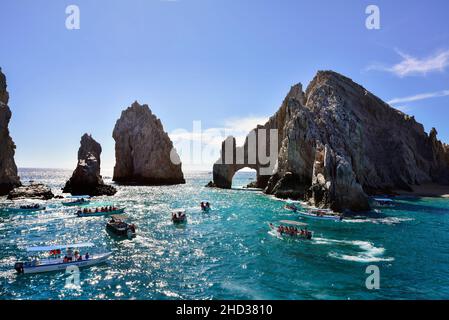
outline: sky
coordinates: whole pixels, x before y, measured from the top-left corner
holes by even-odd
[[[248,131],[275,113],[291,86],[299,82],[306,87],[318,70],[333,70],[346,75],[398,109],[412,115],[424,125],[426,132],[435,126],[442,141],[449,143],[449,125],[449,2],[445,0],[414,1],[348,0],[307,1],[293,0],[70,0],[1,0],[0,5],[0,66],[7,79],[10,96],[9,105],[13,113],[10,125],[11,134],[16,144],[16,162],[19,167],[74,169],[81,136],[87,131],[102,145],[102,172],[108,172],[115,166],[113,128],[122,111],[136,100],[149,106],[159,118],[180,151],[184,170],[209,169],[219,153],[221,141],[230,133],[241,140]],[[75,5],[80,9],[79,29],[69,30],[66,26],[68,5]],[[380,29],[368,29],[366,7],[373,4],[379,8]],[[201,131],[202,155],[199,160],[188,151],[194,150]]]

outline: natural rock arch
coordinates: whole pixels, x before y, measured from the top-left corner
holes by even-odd
[[[260,145],[259,141],[260,137],[258,131],[262,127],[258,127],[248,135],[243,146],[241,147],[236,147],[236,139],[230,135],[222,144],[221,155],[220,159],[213,165],[213,177],[214,185],[219,188],[230,189],[232,186],[232,181],[236,172],[244,168],[248,168],[256,170],[256,186],[259,188],[265,188],[271,175],[263,174],[261,170],[269,170],[270,164],[267,165],[265,159],[261,159],[258,151]],[[266,135],[266,144],[262,144],[263,146],[267,146],[267,150],[270,145],[270,136]]]

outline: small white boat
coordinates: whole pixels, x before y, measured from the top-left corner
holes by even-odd
[[[389,198],[373,198],[374,203],[379,206],[386,207],[391,207],[395,206],[395,204],[393,200]]]
[[[136,234],[136,227],[134,224],[130,224],[125,221],[127,217],[123,215],[113,215],[112,214],[111,219],[108,223],[107,221],[106,229],[110,232],[117,236],[122,237],[126,237],[129,239],[135,238]]]
[[[286,204],[284,207],[284,209],[294,212],[297,212],[299,209],[296,205],[292,204]]]
[[[302,217],[315,219],[322,220],[326,220],[341,221],[343,220],[343,216],[339,214],[331,214],[332,211],[326,210],[327,209],[322,210],[318,209],[313,209],[315,210],[303,211],[297,211],[298,214]]]
[[[182,223],[186,222],[187,218],[185,209],[176,209],[171,212],[171,219],[173,223]]]
[[[204,212],[209,212],[211,210],[210,203],[209,201],[202,201],[201,204],[201,210]]]
[[[81,206],[86,205],[90,203],[90,196],[86,195],[82,196],[70,196],[66,198],[76,199],[74,200],[73,200],[65,202],[62,203],[63,206]]]
[[[118,208],[114,210],[110,210],[102,211],[101,210],[97,208],[98,209],[91,209],[86,212],[83,210],[79,210],[74,214],[77,215],[79,217],[89,217],[106,216],[115,215],[124,213],[125,209],[123,208]]]
[[[14,269],[21,274],[27,274],[60,271],[64,271],[71,266],[75,266],[79,268],[93,266],[104,262],[113,254],[110,252],[95,254],[88,254],[87,252],[83,255],[73,256],[73,250],[83,248],[93,247],[95,245],[91,243],[78,243],[80,244],[59,245],[27,248],[27,252],[36,254],[45,252],[49,252],[49,257],[42,259],[40,259],[36,256],[25,262],[15,262]],[[65,250],[65,257],[61,259],[62,251],[60,250]]]

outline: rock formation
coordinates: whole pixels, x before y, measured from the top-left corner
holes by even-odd
[[[222,148],[222,156],[213,167],[214,185],[224,188],[230,187],[234,173],[241,167],[251,167],[257,170],[258,174],[257,184],[267,193],[283,198],[307,199],[312,205],[320,207],[329,207],[336,211],[350,210],[361,211],[369,209],[368,195],[390,193],[394,190],[410,190],[412,186],[427,183],[449,184],[449,146],[439,142],[435,128],[427,135],[422,125],[416,122],[414,118],[394,109],[359,85],[341,75],[331,71],[322,71],[317,74],[304,93],[300,84],[296,85],[292,88],[278,111],[265,125],[256,127],[255,132],[264,129],[278,129],[278,156],[273,172],[266,177],[259,174],[261,167],[257,158],[256,164],[248,165],[247,141],[243,147],[245,151],[245,158],[242,165],[225,164],[225,156],[229,149],[236,153],[239,148]]]
[[[113,180],[122,184],[159,185],[168,185],[185,183],[184,177],[182,172],[180,159],[168,135],[164,130],[160,120],[153,114],[147,105],[141,105],[137,102],[133,102],[132,106],[123,111],[120,118],[116,124],[113,133],[113,137],[116,143],[115,147],[116,159]]]
[[[21,185],[17,172],[17,168],[14,160],[15,148],[15,144],[10,136],[8,127],[11,116],[11,112],[8,106],[9,96],[7,89],[6,79],[0,68],[0,195],[5,195],[14,188]]]
[[[11,200],[20,199],[33,199],[46,200],[53,199],[54,195],[49,187],[42,184],[37,184],[31,183],[33,184],[18,187],[9,192],[7,199]]]
[[[84,134],[81,139],[81,145],[78,152],[78,163],[76,168],[73,173],[72,177],[68,180],[62,192],[74,194],[75,195],[88,195],[92,196],[109,195],[114,195],[117,191],[113,186],[105,185],[100,174],[100,157],[102,150],[101,145],[93,139],[91,135]]]

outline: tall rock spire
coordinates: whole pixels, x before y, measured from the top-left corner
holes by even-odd
[[[120,118],[116,124],[113,133],[113,137],[115,141],[116,164],[115,164],[113,180],[118,183],[125,184],[158,185],[168,185],[185,183],[180,160],[167,133],[164,130],[161,121],[151,111],[147,105],[141,105],[137,102],[133,102],[132,106],[123,111]]]
[[[9,133],[8,125],[12,115],[8,106],[9,96],[7,89],[6,79],[0,68],[0,195],[6,195],[14,188],[21,185],[17,172],[17,167],[14,160],[15,149],[16,147]]]

